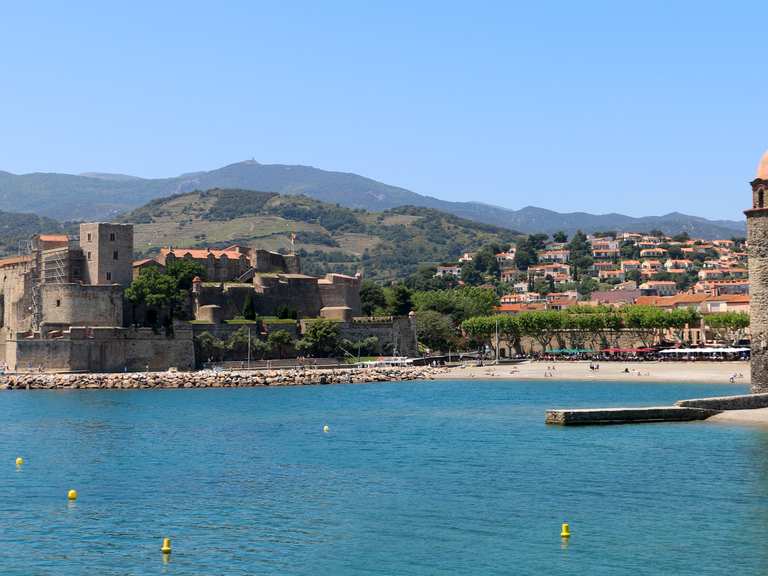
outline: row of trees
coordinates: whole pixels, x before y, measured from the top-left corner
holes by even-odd
[[[297,340],[288,330],[275,330],[268,333],[266,339],[262,339],[256,330],[249,333],[248,326],[243,326],[225,338],[219,338],[209,332],[204,332],[197,337],[195,342],[199,358],[210,361],[233,360],[245,360],[249,355],[249,344],[251,358],[255,360],[271,358],[287,358],[297,354],[312,357],[325,357],[366,355],[375,354],[379,347],[379,340],[375,336],[356,341],[341,338],[338,323],[325,319],[319,319],[308,323],[303,337]]]
[[[584,348],[588,345],[593,348],[619,347],[619,338],[626,334],[647,347],[652,345],[671,332],[679,341],[684,341],[685,329],[699,326],[702,317],[696,310],[685,308],[666,311],[654,307],[633,305],[620,308],[596,307],[576,307],[561,311],[532,311],[514,315],[492,315],[474,317],[462,322],[462,330],[474,343],[494,345],[496,333],[520,354],[522,337],[531,337],[545,350],[554,346],[560,348]],[[743,336],[744,329],[749,325],[749,316],[745,313],[731,313],[706,315],[705,324],[715,331],[724,339],[736,340]]]

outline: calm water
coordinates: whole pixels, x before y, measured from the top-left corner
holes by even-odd
[[[680,398],[742,392],[742,386],[545,382],[455,381],[289,388],[146,391],[9,392],[0,394],[0,495],[0,575],[274,574],[289,575],[566,574],[763,574],[768,561],[768,433],[758,429],[699,423],[573,428],[545,427],[542,414],[547,407],[669,403]],[[159,551],[163,535],[172,538],[174,553],[166,566]],[[567,547],[560,544],[559,531],[562,520],[569,520],[574,535]],[[65,492],[73,486],[81,494],[76,504],[67,504]],[[27,459],[20,472],[13,465],[17,454]]]

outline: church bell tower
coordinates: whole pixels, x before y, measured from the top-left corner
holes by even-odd
[[[752,393],[768,393],[768,151],[760,160],[756,177],[751,183],[752,191],[752,208],[745,211],[747,222],[747,231],[750,290],[751,375]]]

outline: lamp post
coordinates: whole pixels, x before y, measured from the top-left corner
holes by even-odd
[[[248,337],[247,364],[248,370],[250,370],[251,364],[251,327],[249,324],[248,329]]]

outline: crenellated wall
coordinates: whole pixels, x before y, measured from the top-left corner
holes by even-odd
[[[162,334],[157,334],[148,328],[72,328],[60,338],[50,339],[29,339],[19,335],[6,343],[9,370],[36,371],[42,366],[45,370],[67,372],[114,372],[150,370],[165,370],[170,367],[186,370],[194,368],[194,350],[191,326],[180,324],[175,327],[174,337],[169,338]]]

